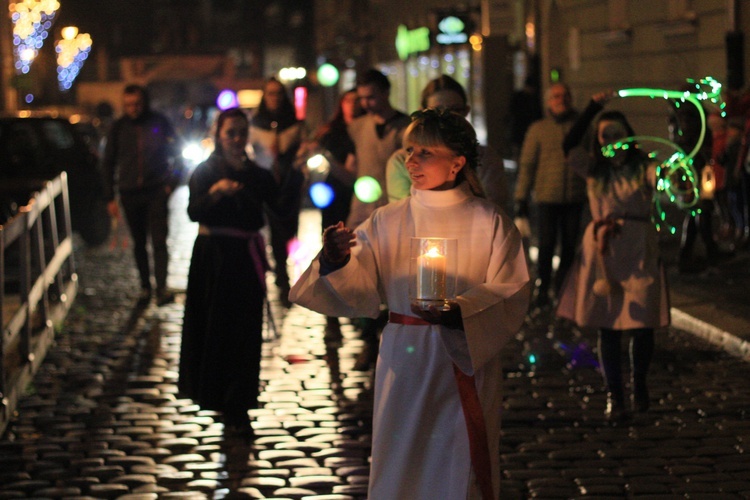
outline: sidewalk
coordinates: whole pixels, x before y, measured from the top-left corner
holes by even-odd
[[[723,349],[731,355],[750,361],[750,250],[746,248],[735,251],[734,255],[724,257],[711,268],[703,272],[694,274],[680,274],[675,264],[668,267],[668,281],[670,289],[672,324],[675,328],[681,329],[705,339]]]

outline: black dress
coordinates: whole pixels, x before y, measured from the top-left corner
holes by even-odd
[[[215,154],[197,167],[190,180],[189,217],[201,225],[193,250],[189,272],[180,358],[179,387],[181,394],[192,399],[204,408],[223,412],[227,425],[247,424],[247,410],[257,407],[262,339],[263,307],[265,296],[265,272],[260,265],[265,263],[264,246],[252,248],[264,223],[263,203],[274,204],[278,188],[270,173],[247,159],[241,170],[233,169],[219,154]],[[221,178],[236,180],[245,186],[232,196],[208,194],[210,187]]]

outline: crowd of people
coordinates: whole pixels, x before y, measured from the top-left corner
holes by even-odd
[[[355,87],[343,93],[331,118],[309,134],[280,80],[266,80],[260,107],[251,115],[236,107],[219,113],[215,129],[215,151],[190,175],[188,216],[199,225],[188,276],[178,389],[186,396],[222,415],[227,431],[253,437],[247,411],[258,406],[260,359],[267,302],[266,271],[273,271],[282,306],[298,304],[326,315],[325,342],[340,343],[342,317],[358,328],[364,345],[354,369],[376,369],[370,498],[426,498],[439,488],[450,498],[497,498],[499,490],[499,448],[502,371],[499,353],[530,313],[597,331],[599,357],[607,398],[606,417],[617,424],[651,408],[647,379],[657,331],[669,324],[668,294],[658,232],[652,220],[654,194],[659,179],[656,161],[639,147],[612,147],[637,135],[624,114],[608,105],[616,94],[606,90],[594,95],[582,113],[575,110],[569,86],[556,82],[538,99],[533,80],[514,99],[513,112],[534,115],[514,117],[513,153],[519,168],[512,193],[502,157],[486,145],[480,145],[468,117],[471,109],[465,88],[447,74],[431,80],[422,91],[421,109],[410,116],[390,105],[390,80],[375,68],[361,74]],[[167,287],[167,200],[180,179],[179,156],[174,149],[174,133],[166,119],[150,109],[146,89],[130,85],[123,94],[124,116],[112,128],[104,158],[110,214],[118,218],[121,205],[134,240],[134,254],[141,282],[140,302],[149,301],[155,284],[157,306],[174,300]],[[715,191],[703,192],[697,217],[685,216],[679,270],[694,270],[696,236],[701,234],[708,266],[722,254],[712,226],[715,212],[737,246],[747,242],[748,138],[750,134],[750,99],[731,94],[727,99],[730,118],[711,113],[709,138],[693,160],[700,177],[709,168]],[[287,269],[290,242],[296,237],[304,192],[306,159],[319,154],[330,164],[325,180],[332,190],[332,202],[321,208],[323,249],[294,284]],[[414,241],[423,237],[455,240],[457,258],[451,269],[430,267],[433,280],[455,279],[455,292],[427,305],[415,289],[425,255],[414,258]],[[686,151],[696,146],[696,115],[686,107],[675,107],[667,122],[674,142]],[[533,267],[528,261],[529,247],[513,220],[533,219],[533,241],[538,251]],[[372,199],[355,195],[355,182],[365,176],[375,180],[381,191]],[[630,383],[623,380],[622,337],[630,339]],[[541,117],[533,99],[544,104],[546,115]],[[270,234],[269,253],[263,236]]]

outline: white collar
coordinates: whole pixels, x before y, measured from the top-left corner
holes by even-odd
[[[473,196],[467,182],[463,182],[452,189],[439,191],[433,190],[418,190],[411,186],[411,198],[417,203],[428,208],[436,208],[447,207],[461,203]]]

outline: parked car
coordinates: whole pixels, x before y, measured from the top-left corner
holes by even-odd
[[[15,184],[26,179],[51,179],[67,171],[72,226],[88,245],[100,245],[108,239],[110,230],[110,220],[103,195],[103,178],[100,171],[98,154],[67,119],[53,117],[0,117],[0,179],[13,179]],[[27,201],[22,193],[16,192],[3,200],[0,216],[13,216],[14,205],[23,205]]]

